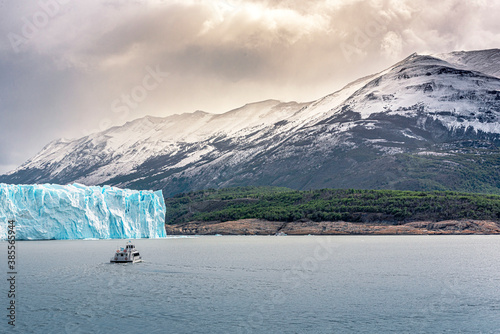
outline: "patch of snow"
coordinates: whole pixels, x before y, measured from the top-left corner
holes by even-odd
[[[425,141],[426,140],[422,137],[414,134],[409,130],[404,130],[400,132],[404,135],[404,136],[409,138],[418,140],[423,141]]]
[[[385,139],[364,139],[364,141],[371,143],[387,143],[390,142]]]
[[[422,151],[417,153],[418,155],[431,156],[448,156],[452,154],[442,152],[424,151]]]

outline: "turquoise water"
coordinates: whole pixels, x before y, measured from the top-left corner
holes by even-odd
[[[109,264],[109,259],[117,247],[126,243],[118,240],[18,242],[16,290],[16,332],[23,333],[500,333],[500,236],[423,236],[255,237],[215,237],[144,239],[134,241],[145,262],[131,265]],[[8,287],[5,279],[1,289],[1,306],[5,315],[1,317],[0,332],[13,331],[7,323]],[[7,277],[7,244],[3,241],[0,266]]]

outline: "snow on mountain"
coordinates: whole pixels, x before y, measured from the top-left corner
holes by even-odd
[[[164,189],[167,194],[186,190],[242,184],[270,184],[290,186],[298,188],[338,182],[326,174],[343,172],[343,166],[353,165],[353,152],[362,150],[372,158],[422,150],[439,145],[455,145],[462,140],[479,140],[496,143],[500,140],[500,49],[468,52],[455,52],[431,56],[414,54],[381,72],[352,82],[339,91],[312,102],[302,103],[270,100],[249,104],[222,114],[200,112],[162,117],[145,117],[108,130],[71,141],[55,141],[46,146],[40,153],[17,169],[0,178],[2,182],[17,183],[54,182],[62,183],[77,182],[89,185],[110,184],[122,187]]]
[[[409,57],[402,63],[392,68],[388,73],[378,76],[349,99],[346,105],[351,109],[360,113],[362,118],[368,118],[373,114],[382,112],[388,115],[414,116],[422,108],[425,113],[442,122],[444,126],[451,130],[458,128],[469,129],[490,133],[500,134],[500,113],[498,99],[500,97],[499,80],[479,72],[455,68],[449,63],[430,56],[420,56],[415,54]],[[473,66],[477,63],[471,61]]]
[[[492,50],[470,51],[460,51],[448,53],[434,55],[434,57],[444,60],[453,66],[457,68],[481,72],[482,73],[500,78],[500,68],[498,65],[500,62],[500,49],[490,49]]]
[[[274,100],[260,102],[249,104],[223,114],[211,114],[200,111],[188,114],[176,115],[163,118],[149,116],[129,122],[122,126],[116,127],[72,141],[56,140],[45,147],[41,152],[24,164],[21,168],[25,170],[36,169],[51,169],[51,176],[64,175],[69,168],[82,168],[86,173],[85,177],[74,180],[86,184],[97,184],[110,176],[129,173],[138,165],[155,155],[176,154],[179,150],[179,144],[191,144],[203,141],[211,137],[223,137],[246,134],[257,131],[289,116],[305,105],[293,102],[285,103]],[[7,174],[12,175],[15,171]]]

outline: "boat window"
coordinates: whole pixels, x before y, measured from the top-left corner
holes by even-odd
[[[139,253],[135,253],[134,256],[140,256],[140,254]]]

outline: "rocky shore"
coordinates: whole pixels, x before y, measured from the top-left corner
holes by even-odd
[[[402,235],[463,234],[500,234],[500,223],[491,221],[465,220],[452,220],[436,222],[424,221],[395,224],[388,224],[337,222],[278,222],[255,219],[242,219],[242,220],[222,222],[191,222],[174,225],[166,225],[166,231],[168,235],[213,235],[217,234],[226,235],[273,235],[280,232],[290,235]]]

